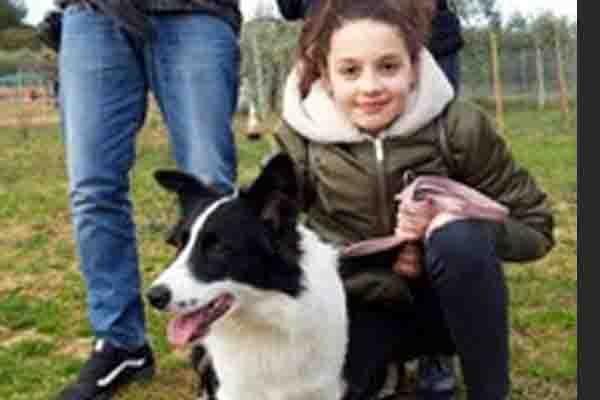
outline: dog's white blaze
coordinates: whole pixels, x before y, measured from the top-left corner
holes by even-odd
[[[222,205],[235,199],[236,195],[234,195],[221,198],[209,206],[207,208],[200,216],[198,216],[192,227],[191,236],[183,251],[174,263],[176,265],[181,258],[186,262],[192,250],[194,244],[200,231],[201,231],[209,216],[213,213]]]

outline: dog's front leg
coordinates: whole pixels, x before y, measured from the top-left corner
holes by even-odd
[[[191,361],[193,369],[197,374],[197,387],[196,392],[199,400],[217,400],[216,394],[219,383],[210,357],[204,346],[199,345],[192,348],[191,357]]]
[[[198,400],[219,400],[219,397],[217,397],[217,393],[219,384],[218,379],[214,370],[214,369],[210,363],[199,375],[198,379],[197,388],[196,392],[198,396]]]

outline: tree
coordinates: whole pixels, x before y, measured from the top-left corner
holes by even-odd
[[[496,0],[454,0],[449,2],[455,7],[458,14],[467,25],[481,25],[481,23],[498,27],[501,23],[501,15],[497,8]]]
[[[511,15],[504,23],[502,34],[503,59],[505,66],[504,72],[507,76],[509,83],[513,89],[519,88],[520,92],[527,92],[530,87],[530,82],[534,81],[534,73],[535,59],[532,52],[532,44],[530,28],[528,19],[522,13],[518,12]]]
[[[27,14],[27,8],[25,5],[24,0],[0,0],[0,31],[10,27],[13,27],[21,25],[23,20]]]
[[[546,55],[550,55],[562,47],[562,43],[556,41],[557,38],[565,38],[569,37],[569,22],[564,18],[558,18],[551,12],[546,12],[535,17],[531,22],[531,31],[536,52],[536,66],[538,86],[538,106],[541,110],[546,103],[547,91],[545,81],[551,71],[546,71],[545,64]],[[558,60],[555,61],[558,68]],[[551,80],[558,80],[556,77]]]
[[[241,75],[243,84],[243,92],[241,109],[248,109],[251,102],[254,106],[260,118],[277,109],[282,96],[281,91],[284,86],[284,81],[295,59],[295,50],[301,25],[300,23],[290,23],[273,18],[270,10],[266,9],[257,13],[257,17],[245,23],[243,28],[240,42],[242,51]]]
[[[0,50],[15,51],[26,48],[33,50],[39,50],[42,46],[42,45],[36,32],[32,27],[24,25],[26,26],[19,26],[11,27],[1,30],[0,31]]]

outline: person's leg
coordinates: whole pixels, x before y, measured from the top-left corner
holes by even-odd
[[[283,17],[288,20],[295,20],[300,19],[306,17],[310,8],[318,3],[319,0],[277,0],[278,9]]]
[[[460,358],[469,400],[501,400],[507,397],[510,389],[509,376],[509,360],[508,293],[502,268],[495,251],[495,241],[493,231],[488,223],[467,220],[452,223],[433,233],[426,243],[425,261],[425,269],[432,286],[437,295],[458,354]]]
[[[418,360],[418,365],[415,386],[418,400],[455,400],[458,385],[457,378],[453,365],[453,356],[456,352],[456,348],[446,322],[439,296],[426,277],[420,277],[420,287],[413,290],[415,302],[415,306],[418,311],[416,316],[422,343]]]
[[[237,161],[234,137],[232,130],[232,119],[237,105],[239,76],[239,48],[236,35],[226,22],[210,15],[197,13],[191,14],[153,16],[152,20],[155,31],[155,39],[147,49],[146,54],[151,84],[167,124],[175,159],[179,168],[194,175],[224,192],[231,192],[236,181],[236,165]]]
[[[430,392],[432,397],[439,393],[438,397],[443,398],[445,397],[452,398],[452,393],[456,392],[456,377],[453,365],[452,357],[441,355],[434,355],[429,357],[423,357],[419,359],[419,369],[417,387],[423,392]],[[457,97],[460,91],[460,61],[458,52],[446,56],[436,57],[436,61],[447,77],[454,89]]]
[[[348,307],[349,319],[349,340],[344,368],[344,377],[346,384],[346,394],[343,400],[352,400],[376,398],[385,383],[389,363],[397,361],[401,363],[419,354],[420,343],[419,328],[414,317],[414,313],[408,312],[404,314],[391,312],[367,303],[360,304],[351,302]]]
[[[152,90],[157,100],[170,134],[173,155],[179,168],[195,176],[225,193],[232,192],[237,178],[237,157],[232,126],[233,115],[237,107],[239,79],[239,62],[240,54],[237,36],[224,20],[206,14],[196,13],[192,14],[166,14],[153,16],[151,20],[154,31],[154,39],[145,49],[147,72]],[[206,389],[210,399],[216,382],[212,379],[208,382],[200,382],[200,396]],[[198,358],[204,358],[203,348],[198,347],[193,355],[192,363],[196,365],[202,363]],[[208,373],[204,373],[201,378],[214,377]],[[210,371],[210,367],[206,367],[204,371]]]
[[[68,8],[65,12],[60,59],[60,93],[74,231],[81,267],[87,286],[89,318],[95,335],[120,348],[136,348],[145,343],[145,332],[143,308],[140,292],[140,281],[134,224],[132,220],[132,206],[130,202],[128,174],[134,162],[134,136],[142,124],[145,113],[147,89],[141,59],[127,37],[114,24],[113,20],[87,7],[76,5]]]
[[[436,60],[448,79],[452,85],[457,95],[460,91],[460,80],[461,76],[460,72],[460,56],[457,52],[446,56],[436,58]]]
[[[344,376],[347,381],[349,393],[345,400],[371,398],[382,388],[390,365],[398,366],[400,377],[403,373],[402,367],[404,363],[424,355],[428,356],[440,354],[450,355],[455,353],[455,347],[446,323],[439,299],[436,293],[425,280],[419,280],[412,287],[413,303],[392,311],[390,308],[361,301],[352,301],[348,302],[349,324],[349,341]],[[438,396],[425,396],[421,393],[419,399],[449,399],[445,391]],[[405,391],[406,387],[398,386],[394,389]],[[404,380],[398,379],[395,384],[402,385]]]

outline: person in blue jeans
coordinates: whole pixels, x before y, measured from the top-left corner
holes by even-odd
[[[81,269],[86,283],[89,320],[96,338],[93,351],[76,379],[57,395],[59,400],[109,399],[122,386],[138,378],[152,377],[154,370],[153,352],[147,340],[135,227],[132,215],[129,173],[134,165],[136,135],[144,123],[148,105],[148,92],[154,94],[167,127],[173,156],[179,168],[213,185],[223,192],[231,192],[236,181],[236,153],[232,124],[238,98],[240,51],[238,41],[241,18],[237,0],[62,0],[56,3],[62,10],[59,60],[60,98],[74,233]]]
[[[453,87],[456,94],[460,91],[460,62],[459,53],[464,44],[460,19],[447,0],[434,0],[435,11],[432,23],[432,32],[427,47]],[[457,387],[457,381],[452,357],[446,356],[433,356],[419,357],[418,370],[417,390],[421,396],[443,400],[454,398]],[[311,7],[315,7],[320,0],[298,0],[292,1],[278,0],[279,9],[284,18],[292,20],[304,18],[310,11]]]

